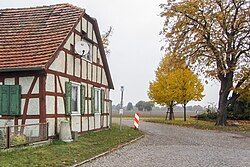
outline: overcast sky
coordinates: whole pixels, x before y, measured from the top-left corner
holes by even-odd
[[[120,102],[120,87],[122,84],[125,88],[124,97],[124,102],[125,106],[130,100],[134,104],[140,100],[149,100],[147,96],[147,92],[149,84],[149,81],[153,80],[155,76],[154,72],[158,65],[164,54],[164,53],[159,50],[162,45],[160,41],[162,37],[159,34],[163,25],[163,19],[159,15],[160,11],[159,4],[162,3],[167,2],[167,0],[27,0],[0,0],[0,8],[8,8],[27,7],[45,5],[50,5],[60,3],[70,3],[85,9],[88,14],[97,19],[101,32],[104,32],[111,25],[114,29],[113,35],[110,39],[110,43],[111,53],[108,57],[109,64],[113,80],[115,86],[115,90],[111,92],[111,96],[114,105]],[[203,93],[205,96],[202,101],[189,103],[189,105],[200,104],[198,105],[207,106],[210,101],[217,104],[218,96],[218,83],[211,82],[207,85],[205,85],[205,90]]]

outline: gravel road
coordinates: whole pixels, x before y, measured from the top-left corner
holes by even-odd
[[[217,167],[250,167],[250,138],[235,134],[213,131],[207,131],[195,129],[175,126],[141,122],[140,127],[139,128],[146,133],[146,137],[133,144],[129,145],[106,156],[97,159],[83,165],[83,167],[117,167],[121,166],[130,167],[143,167],[147,166],[154,167]],[[124,120],[123,124],[132,126],[132,120]],[[114,120],[115,122],[119,120]]]

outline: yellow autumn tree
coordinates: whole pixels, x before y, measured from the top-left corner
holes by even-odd
[[[187,68],[184,60],[179,58],[179,59],[174,55],[169,54],[164,57],[161,62],[156,72],[156,77],[155,81],[151,82],[149,88],[148,95],[151,100],[161,105],[165,105],[169,107],[170,111],[170,115],[169,120],[173,119],[173,106],[178,103],[183,104],[184,108],[184,117],[186,121],[186,105],[189,101],[194,100],[201,100],[202,97],[203,87],[200,81],[196,75],[188,68]]]
[[[197,75],[193,73],[190,69],[186,67],[187,68],[178,68],[168,74],[167,79],[170,86],[169,88],[172,90],[175,90],[174,93],[175,100],[178,104],[182,104],[184,109],[184,121],[186,121],[186,106],[188,102],[193,100],[195,101],[199,101],[201,100],[203,96],[202,93],[204,89],[204,88],[200,80],[199,80]]]
[[[178,67],[183,67],[185,66],[185,62],[181,59],[177,58],[178,59],[175,58],[176,56],[172,54],[168,54],[162,59],[156,71],[156,77],[155,81],[150,82],[149,88],[148,95],[150,99],[158,104],[165,106],[167,106],[170,112],[169,119],[170,120],[172,120],[174,117],[173,109],[174,105],[176,105],[175,99],[174,97],[175,93],[174,91],[170,91],[169,84],[167,79],[167,75]],[[166,117],[167,119],[167,114]]]
[[[177,56],[185,57],[190,66],[206,76],[217,80],[220,82],[220,86],[217,117],[216,125],[226,125],[227,113],[227,108],[230,104],[235,102],[241,95],[239,89],[244,89],[249,86],[250,74],[250,41],[249,43],[250,35],[250,9],[249,0],[168,0],[166,4],[161,5],[163,11],[161,16],[165,18],[165,22],[162,33],[166,38],[166,51],[172,53],[176,53]]]
[[[170,111],[169,121],[170,120],[172,120],[174,116],[173,113],[173,107],[175,104],[173,94],[174,96],[174,92],[169,91],[169,85],[166,79],[166,78],[162,77],[158,77],[155,81],[151,82],[150,83],[149,88],[148,95],[150,99],[158,104],[159,104],[163,106],[167,106]],[[166,117],[167,119],[167,114]]]

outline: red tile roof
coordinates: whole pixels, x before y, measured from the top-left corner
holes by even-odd
[[[83,14],[84,10],[69,4],[57,4],[59,5],[46,6],[29,8],[11,9],[0,9],[0,69],[33,68],[39,67],[43,68],[56,51],[59,46],[66,38],[68,34],[74,26],[81,15]]]

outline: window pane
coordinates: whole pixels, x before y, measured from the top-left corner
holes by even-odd
[[[95,91],[95,111],[96,113],[100,113],[100,106],[101,108],[100,102],[101,98],[100,100],[101,96],[100,95],[100,91],[101,90],[97,89]]]
[[[72,89],[72,111],[78,111],[78,105],[77,104],[78,98],[77,93],[78,95],[78,87],[77,86],[73,86]]]

